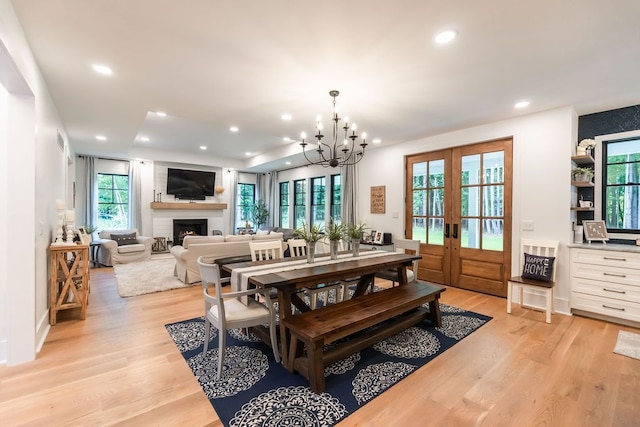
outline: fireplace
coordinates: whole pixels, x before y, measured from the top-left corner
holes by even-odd
[[[206,236],[208,232],[208,219],[173,219],[173,245],[182,245],[183,239],[185,236],[190,235]]]

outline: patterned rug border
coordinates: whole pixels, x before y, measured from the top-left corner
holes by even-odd
[[[202,317],[172,323],[165,326],[224,425],[229,427],[290,425],[315,426],[333,426],[391,387],[450,348],[488,322],[492,317],[440,303],[443,328],[435,328],[426,321],[325,368],[326,392],[319,395],[312,392],[306,380],[298,374],[291,374],[274,360],[270,348],[253,336],[248,337],[239,330],[228,331],[227,348],[222,379],[217,381],[217,331],[213,328],[206,357],[202,356],[204,337],[204,321]]]

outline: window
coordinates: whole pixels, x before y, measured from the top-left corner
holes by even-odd
[[[302,179],[303,180],[294,180],[294,228],[300,228],[305,222],[306,209],[305,205],[306,193],[306,180]]]
[[[237,190],[236,222],[236,228],[245,228],[247,221],[251,221],[251,212],[252,208],[255,203],[255,184],[250,184],[238,183]]]
[[[97,227],[101,229],[125,229],[129,227],[128,223],[129,211],[129,175],[105,174],[98,173],[98,220]]]
[[[609,231],[622,233],[629,232],[636,233],[640,231],[640,138],[608,141],[603,142],[603,157],[602,215]]]
[[[280,218],[279,227],[286,228],[290,227],[289,216],[289,182],[279,182],[280,197],[279,201],[280,211]]]
[[[325,177],[317,177],[311,179],[311,224],[318,225],[324,227],[325,223],[325,215],[326,209],[325,204],[326,192]]]
[[[331,175],[331,204],[330,206],[331,218],[335,224],[341,222],[341,174]]]

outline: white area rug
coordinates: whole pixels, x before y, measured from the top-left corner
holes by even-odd
[[[619,331],[618,338],[614,349],[614,353],[620,354],[637,359],[640,359],[640,334],[624,331]]]
[[[148,261],[114,265],[114,273],[119,295],[122,297],[127,297],[192,286],[184,283],[172,275],[176,261],[172,255],[171,258],[167,258],[153,259]]]

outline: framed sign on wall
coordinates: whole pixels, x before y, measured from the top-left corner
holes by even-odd
[[[385,186],[372,186],[370,196],[370,213],[385,213]]]

